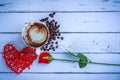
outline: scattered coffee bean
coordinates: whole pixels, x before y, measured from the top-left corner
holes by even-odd
[[[57,32],[58,33],[60,34],[58,29]]]
[[[59,28],[60,26],[61,25],[56,26]]]
[[[62,34],[58,33],[58,37],[59,36]]]
[[[45,20],[44,18],[39,21],[43,22],[45,21]]]
[[[53,40],[56,40],[55,36],[54,38],[53,36]]]
[[[55,48],[53,46],[52,50],[55,51]]]
[[[56,37],[59,39],[61,37]]]
[[[65,38],[61,37],[61,41],[62,40]]]
[[[40,50],[43,50],[41,47]]]
[[[55,15],[55,12],[53,12],[53,15]]]
[[[50,21],[55,22],[55,20],[53,19]]]
[[[49,51],[50,50],[53,48],[49,47]]]
[[[58,45],[55,47],[58,48]]]
[[[54,44],[54,42],[50,42],[53,44]]]
[[[48,46],[45,46],[46,50]]]
[[[50,45],[50,47],[53,47],[53,45]]]
[[[58,42],[54,43],[57,44],[58,44]]]
[[[48,15],[52,18],[53,16],[54,18],[55,12],[52,13]]]
[[[46,17],[45,20],[46,22],[48,19],[48,17]]]
[[[55,22],[55,26],[57,23],[58,22]]]
[[[48,40],[45,45],[43,45],[43,47],[41,47],[41,50],[48,51],[52,50],[55,51],[56,48],[58,48],[58,42],[55,42],[55,40],[60,39],[63,40],[63,37],[61,37],[61,34],[59,30],[60,25],[58,23],[55,19],[53,19],[54,15],[55,15],[55,12],[49,14],[49,18],[47,17],[40,20],[41,22],[45,23],[49,30],[50,36]],[[54,42],[55,42],[55,45]],[[53,45],[54,44],[54,45]]]
[[[46,49],[43,50],[46,51]]]

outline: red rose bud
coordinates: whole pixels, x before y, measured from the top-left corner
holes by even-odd
[[[39,57],[39,63],[43,63],[47,64],[51,62],[52,60],[52,56],[47,52],[41,52],[40,56]]]

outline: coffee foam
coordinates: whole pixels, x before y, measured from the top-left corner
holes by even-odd
[[[32,24],[30,24],[25,27],[22,32],[22,36],[25,43],[26,44],[31,47],[36,47],[34,48],[42,46],[44,43],[45,45],[45,43],[47,40],[49,36],[49,32],[45,25],[41,23],[35,22]]]

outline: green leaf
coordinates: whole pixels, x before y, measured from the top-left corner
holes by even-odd
[[[88,58],[84,55],[82,53],[78,53],[79,62],[77,63],[79,63],[79,67],[82,68],[86,67],[88,63]]]

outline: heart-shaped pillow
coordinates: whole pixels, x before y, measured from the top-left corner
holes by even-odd
[[[25,68],[29,68],[30,70],[30,66],[36,58],[37,57],[35,49],[28,47],[22,49],[24,50],[21,51],[17,50],[17,49],[14,45],[10,44],[8,44],[4,46],[3,57],[8,67],[12,70],[17,74],[22,73],[22,72]]]

